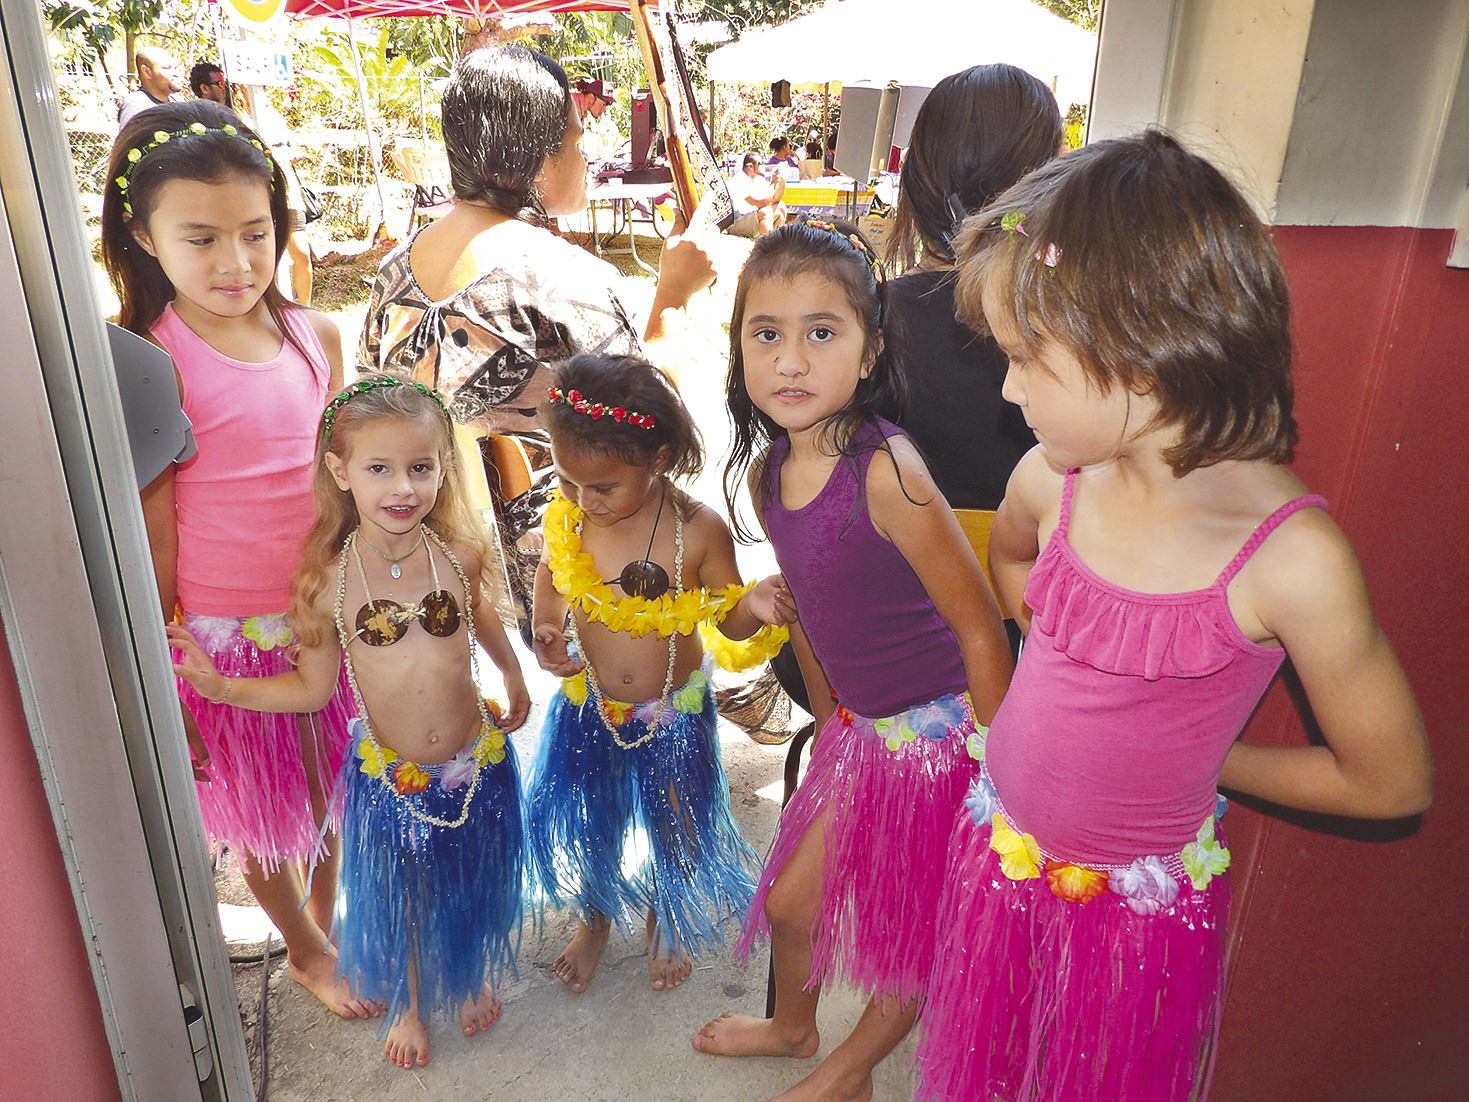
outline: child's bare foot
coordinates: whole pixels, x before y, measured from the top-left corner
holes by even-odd
[[[773,1020],[742,1015],[725,1014],[705,1025],[692,1039],[693,1048],[703,1053],[730,1056],[773,1056],[808,1058],[817,1052],[820,1042],[819,1033],[814,1025],[799,1034],[782,1031]]]
[[[383,1007],[379,1003],[355,997],[347,980],[337,976],[337,953],[329,944],[322,953],[311,954],[302,962],[288,958],[289,971],[294,980],[309,991],[332,1012],[344,1018],[370,1018],[382,1013]]]
[[[777,1096],[770,1102],[870,1102],[874,1092],[871,1075],[853,1075],[832,1067],[832,1062],[829,1057],[814,1071],[789,1090]]]
[[[385,1053],[388,1060],[397,1066],[408,1069],[426,1066],[429,1061],[429,1046],[426,1026],[416,1013],[410,1010],[401,1014],[394,1022],[389,1030],[385,1046]]]
[[[693,967],[692,959],[682,952],[676,943],[667,945],[657,922],[655,913],[650,910],[647,919],[647,949],[649,960],[650,987],[659,991],[676,988],[691,974]]]
[[[486,1032],[501,1017],[502,1005],[489,985],[485,985],[479,997],[466,1001],[461,1012],[461,1025],[466,1036],[473,1036],[478,1033]]]
[[[584,993],[596,971],[610,934],[610,924],[604,920],[597,925],[580,924],[570,943],[552,965],[553,973],[575,993]]]

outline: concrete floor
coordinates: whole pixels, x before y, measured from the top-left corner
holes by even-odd
[[[555,1102],[746,1102],[769,1098],[797,1082],[851,1029],[862,1009],[860,997],[836,990],[823,1000],[818,1019],[824,1041],[817,1058],[804,1061],[714,1058],[693,1051],[688,1038],[708,1020],[724,1012],[763,1014],[768,956],[762,949],[746,968],[737,968],[725,953],[700,961],[691,979],[671,993],[650,990],[641,939],[612,939],[592,987],[581,996],[572,995],[548,970],[575,928],[571,917],[550,912],[540,932],[527,927],[515,979],[501,987],[506,1013],[489,1034],[468,1040],[451,1021],[432,1026],[430,1066],[407,1072],[385,1062],[378,1022],[347,1022],[329,1015],[276,964],[269,979],[267,1097],[276,1102],[360,1102],[364,1100]],[[738,269],[750,244],[720,236],[713,247],[721,276],[712,291],[697,296],[682,327],[687,351],[676,358],[681,389],[705,437],[709,468],[691,489],[697,498],[722,509],[720,478],[729,436],[723,398],[727,348],[724,337]],[[757,746],[733,725],[721,722],[721,737],[736,816],[748,840],[764,854],[778,817],[784,747]],[[545,703],[557,686],[527,654],[522,661],[537,708],[514,740],[522,765],[532,759]],[[911,1099],[911,1039],[877,1070],[875,1102]],[[260,968],[235,967],[243,1020],[258,1080]],[[745,576],[758,577],[774,568],[768,546],[738,548]],[[336,316],[352,348],[363,317],[360,306]],[[252,909],[240,911],[227,906],[226,925],[258,939],[249,926]],[[651,293],[651,280],[630,280],[626,295],[634,311]],[[221,896],[239,905],[252,902],[239,884],[221,883]],[[732,940],[738,927],[732,920],[726,928]]]
[[[689,1038],[704,1022],[724,1012],[763,1014],[768,956],[761,950],[746,968],[737,967],[725,952],[699,962],[691,979],[666,994],[650,990],[640,938],[613,938],[589,991],[573,996],[548,969],[575,927],[571,917],[552,912],[539,934],[527,926],[517,978],[501,988],[506,1013],[486,1036],[465,1039],[451,1021],[432,1024],[430,1066],[407,1072],[385,1062],[378,1022],[348,1022],[329,1015],[276,964],[269,982],[267,1097],[275,1102],[327,1102],[331,1100],[496,1100],[500,1102],[605,1102],[634,1098],[651,1102],[745,1102],[768,1098],[796,1082],[819,1062],[766,1059],[736,1060],[704,1056],[691,1049]],[[731,725],[722,724],[722,742],[738,820],[748,839],[763,853],[769,842],[778,813],[784,747],[758,747]],[[823,1000],[820,1015],[824,1054],[847,1034],[861,1011],[861,999],[847,991],[835,991]],[[881,1102],[911,1098],[911,1040],[880,1068],[875,1098]],[[252,1054],[258,1041],[259,965],[236,967],[237,986]],[[523,761],[531,755],[534,730],[515,740]],[[738,925],[730,922],[727,936],[734,938]]]

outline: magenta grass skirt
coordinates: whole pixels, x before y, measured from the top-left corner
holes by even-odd
[[[948,1102],[1040,1102],[1182,1102],[1195,1096],[1207,1072],[1220,1009],[1229,891],[1227,874],[1215,875],[1201,891],[1174,868],[1168,884],[1159,858],[1133,862],[1132,896],[1102,887],[1085,902],[1067,901],[1050,885],[1051,862],[1038,877],[1014,881],[1002,870],[1002,856],[991,847],[992,822],[965,809],[954,831],[939,921],[942,930],[916,1057],[920,1099]]]
[[[840,707],[817,736],[808,771],[784,812],[734,955],[746,960],[756,940],[770,935],[764,901],[801,838],[827,813],[822,903],[811,932],[812,970],[807,988],[827,987],[839,977],[872,998],[895,997],[904,1003],[924,993],[933,960],[937,906],[943,883],[946,838],[976,769],[973,715],[964,697],[951,694],[896,717],[872,721]]]
[[[285,861],[315,862],[324,852],[322,833],[313,811],[308,780],[308,759],[314,759],[314,784],[328,797],[348,740],[347,725],[353,711],[344,675],[324,710],[306,715],[257,712],[207,701],[180,677],[178,694],[196,722],[210,759],[207,770],[210,780],[196,784],[204,828],[212,841],[226,845],[239,855],[250,854],[272,873]],[[186,614],[183,621],[221,672],[232,677],[269,677],[295,669],[289,653],[295,637],[282,614],[237,619]]]

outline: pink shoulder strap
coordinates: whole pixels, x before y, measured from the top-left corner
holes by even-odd
[[[292,335],[305,352],[308,363],[313,373],[323,387],[328,386],[330,379],[330,368],[324,348],[314,327],[303,308],[288,306],[283,311],[283,317],[286,325]]]
[[[1227,585],[1251,557],[1268,536],[1282,523],[1301,509],[1315,507],[1324,510],[1328,507],[1326,499],[1319,495],[1306,495],[1287,502],[1274,511],[1257,526],[1233,559],[1220,574],[1216,584]]]
[[[1068,531],[1075,483],[1079,470],[1075,468],[1067,469],[1064,476],[1060,512],[1055,532],[1064,538]]]

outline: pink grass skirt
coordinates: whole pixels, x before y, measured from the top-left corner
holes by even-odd
[[[992,826],[982,818],[978,826],[967,810],[961,814],[950,845],[947,884],[940,907],[941,934],[915,1062],[919,1079],[918,1099],[958,1102],[1065,1100],[1072,1102],[1177,1102],[1194,1097],[1207,1072],[1220,1009],[1229,893],[1227,874],[1215,876],[1202,891],[1182,876],[1172,905],[1137,914],[1123,895],[1107,890],[1085,903],[1068,902],[1051,892],[1046,876],[1014,881],[1002,872],[1000,855],[990,848]]]
[[[838,976],[872,998],[895,997],[904,1003],[924,993],[933,961],[937,907],[943,884],[946,836],[979,764],[971,755],[972,715],[962,696],[947,696],[894,718],[874,721],[839,708],[818,734],[807,773],[784,812],[734,955],[746,960],[756,939],[770,935],[764,904],[773,884],[803,836],[828,812],[821,908],[811,929],[812,969],[807,988],[828,987]]]
[[[207,781],[196,784],[204,826],[211,841],[227,845],[239,855],[251,854],[271,873],[287,860],[314,863],[323,853],[322,831],[313,811],[307,769],[314,769],[313,782],[328,798],[348,740],[347,725],[353,711],[344,675],[325,709],[306,715],[257,712],[207,701],[180,677],[179,696],[193,717],[210,756]],[[269,677],[295,669],[290,654],[294,637],[282,614],[237,619],[186,614],[184,622],[221,672],[231,677]]]

